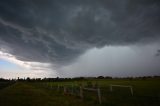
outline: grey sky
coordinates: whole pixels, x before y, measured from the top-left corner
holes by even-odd
[[[122,75],[138,75],[140,69],[141,75],[145,75],[147,71],[147,75],[152,74],[159,74],[159,67],[153,65],[160,63],[158,55],[155,59],[155,55],[159,52],[160,26],[160,0],[87,0],[29,0],[25,1],[21,0],[16,0],[12,1],[8,0],[0,0],[0,51],[10,54],[18,60],[25,62],[36,62],[49,64],[49,70],[56,70],[60,75],[64,76],[66,75],[71,76],[85,75],[86,70],[91,75],[109,74],[112,75],[121,75],[119,72],[127,73]],[[155,71],[144,68],[150,64],[143,61],[147,61],[151,63],[150,69],[157,67]],[[132,61],[137,63],[140,60],[140,64],[133,64]],[[134,72],[133,66],[137,67]],[[147,48],[146,45],[150,45],[150,48]],[[99,52],[104,52],[100,56]],[[32,70],[36,68],[32,65]],[[41,69],[46,69],[42,65]],[[134,47],[140,49],[131,49]],[[110,61],[104,60],[110,58]],[[115,70],[109,72],[106,70]],[[102,72],[99,74],[98,69]],[[141,54],[145,56],[138,56]],[[70,70],[70,75],[69,74],[68,70]],[[95,48],[99,48],[96,51]],[[84,66],[88,64],[90,66]]]
[[[68,66],[65,66],[61,68],[62,73],[66,73],[63,75],[67,75],[69,77],[80,76],[84,76],[88,77],[102,75],[107,76],[111,76],[115,77],[120,76],[120,77],[131,76],[142,76],[147,75],[145,76],[152,75],[160,75],[160,70],[159,72],[160,67],[159,62],[160,64],[160,58],[155,56],[155,54],[158,47],[159,49],[159,44],[152,44],[143,46],[139,47],[135,46],[107,46],[103,48],[99,49],[95,48],[88,51],[83,55],[79,57],[77,62]]]

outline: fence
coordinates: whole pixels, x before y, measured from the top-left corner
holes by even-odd
[[[90,91],[95,93],[97,98],[97,100],[99,103],[100,105],[102,102],[102,100],[101,89],[104,90],[101,88],[100,90],[100,87],[96,86],[85,86],[82,84],[78,85],[74,84],[63,84],[53,85],[50,83],[43,83],[42,85],[46,88],[57,90],[58,92],[62,92],[62,93],[71,95],[81,97],[79,98],[84,99],[85,93],[84,91]],[[120,85],[111,85],[113,84],[109,85],[110,91],[111,92],[113,92],[113,87],[124,87],[129,88],[132,95],[133,95],[133,90],[132,86]]]

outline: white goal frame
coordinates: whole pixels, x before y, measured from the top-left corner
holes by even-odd
[[[113,87],[124,87],[129,88],[132,96],[133,96],[133,87],[132,86],[120,85],[112,85],[111,83],[110,88],[111,93],[113,91]]]

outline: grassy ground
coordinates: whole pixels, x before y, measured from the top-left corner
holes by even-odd
[[[64,95],[63,92],[59,92],[55,89],[49,89],[49,87],[42,86],[41,83],[26,83],[18,82],[15,84],[4,89],[0,90],[0,106],[160,106],[160,80],[158,79],[153,79],[149,80],[88,80],[94,83],[98,83],[101,89],[102,99],[102,104],[100,105],[97,100],[97,94],[92,92],[84,91],[84,98],[83,100],[78,97],[69,95]],[[126,88],[113,88],[113,92],[110,92],[109,85],[112,84],[125,85],[129,85],[133,86],[134,95],[133,96],[130,94],[130,90]],[[83,83],[84,85],[89,81],[81,81],[75,82],[71,81],[73,82],[57,82],[47,83],[56,87],[57,87],[58,83],[60,85],[72,85],[76,83]]]
[[[59,84],[60,85],[74,85],[78,83],[80,84],[87,85],[87,82],[98,83],[100,87],[101,91],[102,99],[102,105],[107,106],[105,105],[114,106],[160,106],[160,79],[155,79],[137,80],[120,80],[122,79],[114,80],[107,80],[104,79],[100,80],[90,80],[86,81],[70,82],[66,82],[48,83],[54,85],[56,85],[55,86]],[[84,91],[84,101],[89,102],[91,102],[95,104],[98,104],[97,98],[97,94],[92,92]],[[131,85],[133,88],[133,96],[131,95],[130,90],[131,89],[125,88],[123,88],[113,87],[113,92],[110,92],[110,84],[121,85]]]
[[[0,91],[0,106],[75,106],[75,103],[78,106],[89,106],[94,104],[88,104],[82,101],[81,99],[70,96],[65,96],[61,94],[57,93],[53,91],[41,88],[37,88],[37,87],[30,85],[32,84],[21,83],[17,83],[13,85]]]
[[[0,89],[2,89],[15,83],[13,82],[0,82]]]

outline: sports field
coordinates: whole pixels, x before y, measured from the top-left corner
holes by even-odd
[[[160,104],[160,80],[158,79],[134,80],[114,79],[110,80],[104,79],[99,79],[97,80],[85,80],[81,81],[59,82],[16,82],[16,83],[4,88],[0,90],[0,106],[159,106]],[[99,98],[98,100],[97,92],[87,90],[83,90],[83,98],[77,95],[79,95],[79,85],[83,86],[85,88],[92,88],[91,82],[93,85],[96,84],[100,90],[101,96],[101,103],[99,103]],[[131,93],[130,89],[127,87],[113,87],[111,93],[110,85],[115,85],[132,86],[133,92],[133,96]],[[66,93],[64,93],[64,86],[66,90]],[[70,89],[71,90],[73,94],[70,93]]]

